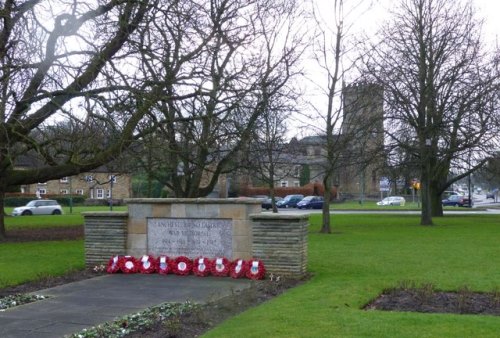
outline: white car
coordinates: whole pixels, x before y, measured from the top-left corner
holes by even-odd
[[[377,201],[377,205],[382,206],[403,206],[405,205],[405,201],[404,197],[398,196],[389,196],[378,202]]]
[[[38,200],[32,200],[25,206],[13,208],[12,216],[16,216],[23,215],[21,216],[34,215],[60,215],[63,213],[62,208],[57,201],[53,200],[45,200],[42,199]]]

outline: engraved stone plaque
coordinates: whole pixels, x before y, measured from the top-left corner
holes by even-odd
[[[184,255],[190,258],[195,258],[199,256],[214,257],[222,256],[232,258],[232,219],[226,219],[179,218],[148,218],[147,223],[147,235],[148,253],[155,255],[165,255],[173,257]]]

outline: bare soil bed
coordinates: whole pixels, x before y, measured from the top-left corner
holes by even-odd
[[[500,316],[500,291],[494,291],[487,293],[483,293],[473,292],[465,286],[456,292],[447,292],[430,290],[425,287],[406,289],[397,289],[386,291],[374,300],[366,305],[363,309],[370,310],[401,311],[408,312],[435,313],[472,314],[491,315]]]

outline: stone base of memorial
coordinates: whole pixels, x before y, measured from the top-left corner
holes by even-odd
[[[265,263],[267,271],[276,275],[287,276],[297,278],[303,277],[306,273],[307,265],[307,244],[308,224],[309,214],[303,214],[298,215],[290,214],[284,214],[263,213],[250,216],[252,223],[252,234],[253,238],[252,249],[252,256],[257,257]]]
[[[140,257],[144,255],[176,257],[185,256],[191,259],[198,257],[224,257],[232,261],[236,259],[260,259],[266,267],[267,273],[300,278],[305,275],[307,263],[307,241],[308,215],[299,215],[262,213],[261,202],[256,199],[207,199],[127,199],[128,212],[89,212],[83,213],[85,221],[85,247],[86,267],[92,267],[108,262],[111,257],[118,255]]]
[[[249,216],[261,211],[261,201],[254,199],[214,199],[202,198],[198,199],[127,199],[128,213],[125,213],[126,222],[121,222],[122,230],[126,235],[126,240],[122,248],[114,246],[114,252],[108,252],[100,257],[101,262],[107,262],[112,255],[129,255],[139,257],[145,254],[150,254],[155,256],[164,255],[173,257],[183,255],[192,259],[199,256],[216,257],[225,257],[232,259],[241,258],[248,259],[252,258],[252,228]],[[84,216],[86,229],[88,220],[94,221],[100,218],[103,223],[114,223],[113,213],[85,212]],[[103,243],[111,239],[98,238],[110,235],[105,233],[92,234],[98,229],[94,227],[89,233],[93,241]],[[91,261],[86,261],[87,266],[92,267],[95,263],[95,258]],[[88,253],[97,259],[96,253]],[[124,213],[115,216],[121,219]],[[88,248],[97,246],[89,243]]]

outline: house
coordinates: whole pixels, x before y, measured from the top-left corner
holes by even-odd
[[[127,173],[122,173],[110,171],[103,166],[91,172],[83,173],[79,175],[68,177],[63,177],[59,179],[45,182],[40,182],[35,184],[23,185],[19,188],[21,193],[35,195],[42,197],[45,195],[82,195],[90,199],[104,200],[107,199],[121,199],[130,198],[132,189],[131,175]]]

